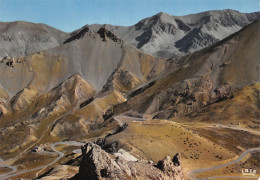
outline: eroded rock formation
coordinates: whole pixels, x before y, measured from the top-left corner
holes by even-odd
[[[89,179],[93,180],[100,179],[176,179],[180,180],[183,179],[183,174],[181,165],[180,160],[180,156],[178,153],[172,160],[168,155],[162,160],[157,163],[159,164],[154,164],[145,160],[139,160],[127,152],[121,149],[116,153],[110,154],[105,151],[99,146],[95,144],[90,142],[83,146],[82,149],[83,158],[80,166],[79,173],[72,179]]]

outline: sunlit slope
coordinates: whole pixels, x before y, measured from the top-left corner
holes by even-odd
[[[44,52],[40,52],[25,58],[16,58],[12,64],[8,64],[9,60],[5,60],[0,64],[1,72],[0,83],[2,88],[11,98],[25,88],[32,92],[32,98],[44,92],[48,92],[53,88],[73,75],[78,74],[82,76],[85,80],[93,86],[95,90],[100,91],[107,82],[109,80],[113,80],[113,76],[119,76],[116,82],[118,87],[125,89],[130,89],[152,77],[159,73],[164,67],[162,60],[158,60],[150,56],[144,54],[119,39],[105,38],[101,35],[109,32],[100,32],[100,34],[90,33],[81,38],[56,48]],[[124,77],[128,77],[130,81],[135,80],[132,82],[124,82]],[[147,66],[148,72],[144,70],[144,66]],[[18,94],[25,93],[24,91]],[[146,65],[150,64],[150,67]]]
[[[231,99],[226,100],[218,103],[214,103],[201,109],[201,110],[190,114],[187,118],[182,119],[182,121],[194,121],[194,120],[202,122],[219,123],[229,125],[240,125],[244,124],[246,128],[247,127],[254,129],[259,129],[260,112],[259,103],[260,83],[258,83],[253,85],[244,87],[234,92]]]
[[[0,126],[4,135],[1,140],[2,146],[5,150],[4,154],[21,150],[36,141],[42,141],[46,142],[63,138],[84,135],[95,126],[104,121],[103,114],[110,108],[126,100],[125,93],[154,78],[164,70],[165,60],[159,59],[143,53],[132,46],[125,43],[110,32],[102,28],[96,33],[88,32],[79,38],[72,39],[71,41],[61,46],[46,51],[42,51],[32,55],[23,58],[5,59],[0,64],[0,68],[2,68],[0,80],[1,87],[0,91],[1,107]],[[75,131],[74,125],[83,130],[83,134],[79,131]],[[67,117],[75,117],[71,119]]]
[[[129,94],[130,99],[127,103],[117,106],[115,111],[124,112],[129,110],[144,114],[148,117],[165,118],[167,119],[189,114],[197,111],[212,104],[232,98],[235,92],[245,86],[251,85],[260,81],[260,53],[259,49],[260,41],[260,22],[257,21],[239,32],[216,44],[210,47],[186,56],[185,57],[168,60],[164,73],[166,74],[160,77],[152,83],[150,87],[143,87]],[[254,93],[260,92],[258,86],[254,86],[257,90]]]

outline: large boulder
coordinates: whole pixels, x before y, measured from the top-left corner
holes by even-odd
[[[123,172],[119,166],[111,156],[103,150],[102,151],[101,147],[93,143],[87,143],[86,145],[81,148],[82,149],[83,159],[80,165],[79,173],[80,177],[80,179],[89,179],[93,180],[105,178],[115,179],[116,178],[122,178]]]

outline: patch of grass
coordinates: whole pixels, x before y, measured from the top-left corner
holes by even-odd
[[[119,142],[120,146],[121,147],[128,150],[136,156],[147,159],[151,159],[155,162],[162,159],[167,155],[173,156],[180,151],[182,160],[182,165],[185,172],[186,172],[192,169],[195,169],[207,166],[212,166],[221,164],[224,162],[229,161],[234,157],[236,157],[236,153],[232,152],[224,147],[211,141],[197,133],[193,131],[189,128],[183,127],[181,124],[173,122],[160,120],[150,120],[152,121],[141,122],[133,122],[129,123],[128,127],[122,132],[118,134],[112,136],[108,138],[107,143],[111,143],[116,141]]]

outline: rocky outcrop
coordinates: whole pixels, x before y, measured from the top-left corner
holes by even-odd
[[[72,41],[77,40],[84,37],[87,32],[89,32],[89,28],[87,27],[85,28],[83,28],[79,30],[72,33],[71,34],[71,35],[68,39],[64,41],[64,44],[68,43]]]
[[[6,115],[7,113],[7,112],[6,108],[2,105],[1,106],[1,101],[0,103],[0,118],[2,115]]]
[[[80,166],[79,173],[72,179],[94,179],[92,180],[101,179],[177,179],[179,180],[184,179],[182,170],[180,162],[180,157],[178,153],[172,160],[168,155],[161,162],[160,160],[156,166],[150,162],[143,160],[139,160],[127,152],[121,149],[116,153],[110,154],[105,151],[99,146],[93,143],[87,143],[82,149],[83,158]]]
[[[120,43],[124,42],[123,41],[111,32],[108,30],[102,27],[103,28],[100,28],[97,32],[103,40],[103,41],[107,41],[108,39],[108,38],[116,42]]]
[[[172,160],[170,156],[167,156],[162,160],[158,162],[157,167],[167,175],[167,176],[172,177],[174,178],[172,179],[183,179],[183,173],[180,164],[180,155],[178,152],[173,158]]]

